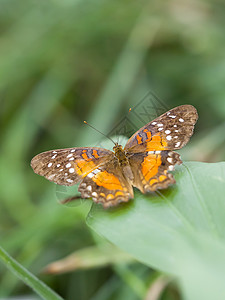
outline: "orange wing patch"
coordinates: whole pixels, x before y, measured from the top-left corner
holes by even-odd
[[[150,140],[148,139],[146,143],[146,151],[150,151],[165,150],[167,149],[167,141],[162,137],[163,136],[159,134],[161,133],[159,133],[155,135],[150,138]]]
[[[95,169],[96,169],[96,164],[92,161],[89,159],[85,160],[77,160],[75,163],[75,168],[76,172],[79,176],[84,177],[86,176]],[[86,154],[82,154],[82,158],[83,157],[88,154],[84,153]]]
[[[87,150],[83,150],[82,156],[85,161],[91,161],[92,159],[93,158],[89,158],[87,154]]]
[[[175,164],[183,163],[181,162],[179,154],[171,151],[159,151],[159,154],[150,154],[146,156],[141,164],[142,185],[144,192],[154,191],[160,188],[166,188],[171,184],[175,183],[175,179],[174,179],[172,174],[167,172],[173,169]]]
[[[94,151],[93,149],[92,154],[96,159],[99,158],[98,152],[95,150]]]
[[[114,206],[121,202],[127,202],[131,198],[133,198],[133,190],[131,185],[118,171],[120,171],[111,164],[108,169],[112,170],[112,172],[109,172],[105,169],[98,168],[89,173],[83,180],[80,185],[78,189],[81,193],[82,198],[92,198],[94,202],[102,203],[104,207]]]
[[[174,170],[174,165],[182,163],[179,154],[171,151],[165,151],[156,150],[158,151],[153,151],[142,154],[138,153],[131,156],[129,159],[134,177],[133,185],[139,189],[143,193],[151,192],[160,189],[167,188],[171,184],[175,183],[173,176],[169,171]],[[140,168],[137,168],[137,165],[140,165]]]
[[[141,137],[138,135],[136,136],[138,144],[142,144],[143,142],[142,137]]]
[[[168,179],[168,176],[162,175],[161,174],[158,178],[154,178],[150,180],[150,186],[151,186],[153,190],[156,190],[152,187],[154,187],[154,185],[161,183],[162,183]]]
[[[145,132],[147,136],[147,139],[144,141],[147,142],[151,141],[152,136],[151,131],[147,130],[149,129],[144,129],[143,132]]]
[[[161,182],[165,180],[166,178],[167,180],[167,176],[163,175],[160,175],[159,178],[160,183]],[[165,172],[164,171],[164,173],[165,173]]]
[[[98,173],[91,179],[99,186],[101,186],[108,190],[122,190],[127,191],[127,189],[122,187],[121,183],[120,182],[117,177],[113,174],[106,171],[103,171]],[[109,193],[108,197],[110,195]]]
[[[159,166],[162,164],[161,157],[162,156],[154,154],[156,155],[149,155],[145,157],[141,167],[143,168],[141,170],[145,181],[148,182],[152,178],[158,173]]]

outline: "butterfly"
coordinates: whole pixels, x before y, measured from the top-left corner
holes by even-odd
[[[54,150],[41,153],[37,155],[32,159],[31,166],[36,173],[59,185],[71,186],[80,183],[78,190],[81,194],[81,198],[92,198],[94,202],[102,204],[105,208],[116,205],[121,202],[126,202],[134,197],[133,187],[135,187],[143,193],[153,192],[159,189],[164,189],[176,182],[170,171],[174,171],[174,165],[183,163],[179,154],[173,151],[181,148],[186,145],[193,133],[194,126],[198,118],[197,110],[191,105],[181,105],[166,112],[141,128],[129,138],[124,148],[116,142],[112,151],[103,148],[95,147],[80,147]]]

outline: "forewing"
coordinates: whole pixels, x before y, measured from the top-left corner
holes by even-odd
[[[133,189],[131,185],[124,176],[123,176],[118,164],[118,159],[114,158],[106,164],[99,167],[87,175],[80,184],[78,189],[81,193],[82,198],[92,198],[94,202],[102,204],[105,208],[112,206],[116,206],[119,202],[127,202],[131,198],[133,198]]]
[[[170,185],[175,183],[175,180],[172,174],[168,172],[174,170],[175,164],[181,164],[182,162],[178,153],[171,151],[151,151],[143,153],[135,153],[129,157],[129,160],[134,177],[133,185],[139,189],[143,193],[152,192],[158,189],[165,189]]]
[[[130,137],[125,147],[125,151],[136,153],[145,151],[166,150],[172,150],[179,149],[186,145],[193,133],[194,126],[198,118],[197,110],[191,105],[181,105],[165,113],[143,127]]]
[[[37,155],[33,158],[31,162],[31,166],[36,174],[46,177],[49,180],[57,184],[62,185],[70,186],[75,184],[79,182],[86,176],[97,168],[101,165],[106,163],[112,157],[113,153],[109,150],[101,148],[95,147],[85,147],[83,148],[71,148],[54,150],[41,153]]]

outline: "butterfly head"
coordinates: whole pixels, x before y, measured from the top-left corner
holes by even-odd
[[[113,148],[114,152],[116,153],[120,151],[123,151],[123,149],[122,145],[120,145],[117,143],[115,143],[115,146]]]

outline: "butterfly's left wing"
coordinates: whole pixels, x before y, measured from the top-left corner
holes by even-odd
[[[81,198],[91,198],[98,203],[102,203],[104,207],[107,207],[116,205],[120,202],[126,202],[131,198],[133,198],[133,189],[131,184],[123,175],[119,167],[117,159],[112,151],[106,149],[95,147],[96,148],[87,147],[83,148],[75,148],[61,149],[44,152],[37,155],[31,160],[31,167],[33,168],[34,172],[57,184],[69,186],[80,183],[78,190],[81,194]]]
[[[95,147],[84,147],[80,148],[75,148],[59,149],[57,150],[47,151],[39,154],[34,157],[31,162],[31,166],[36,174],[43,176],[54,183],[61,185],[71,186],[78,183],[82,181],[83,178],[96,169],[100,166],[105,164],[114,155],[112,151],[106,149]]]

